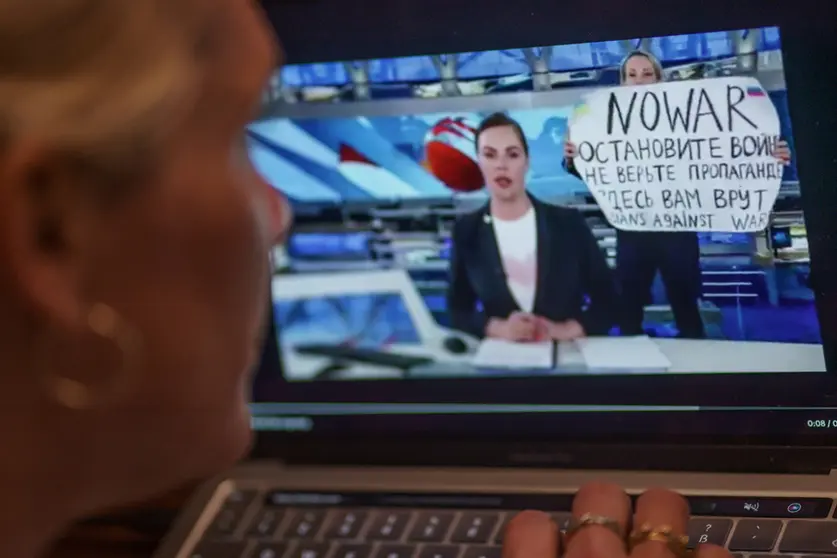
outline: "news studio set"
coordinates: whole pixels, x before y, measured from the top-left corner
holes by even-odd
[[[760,28],[580,44],[286,66],[273,77],[262,117],[248,128],[250,156],[259,172],[289,199],[296,215],[288,242],[274,249],[273,309],[286,382],[586,374],[686,374],[826,371],[811,283],[808,249],[778,28]],[[519,124],[527,146],[526,193],[540,205],[565,207],[582,216],[604,264],[591,281],[614,281],[617,303],[626,296],[626,278],[642,275],[636,331],[627,331],[616,314],[608,317],[610,329],[581,339],[555,344],[506,342],[460,327],[449,305],[454,266],[496,256],[496,245],[452,246],[455,223],[486,210],[489,198],[474,139],[481,120],[500,112]],[[656,239],[668,234],[694,238],[694,332],[685,332],[681,296],[689,261],[681,253],[660,257]],[[641,86],[623,85],[628,60],[640,52],[660,83]],[[576,258],[572,243],[551,242],[549,254],[538,253],[538,263]],[[538,277],[537,290],[560,289],[563,279],[556,275]],[[476,317],[493,304],[477,296],[473,312]],[[584,293],[580,314],[596,304]],[[510,300],[510,288],[499,282],[498,295]],[[565,156],[568,141],[578,150],[574,160]],[[779,148],[785,160],[774,159]]]

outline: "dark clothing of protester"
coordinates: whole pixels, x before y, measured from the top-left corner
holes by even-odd
[[[617,229],[617,265],[616,276],[621,293],[620,331],[621,335],[639,335],[645,333],[642,326],[645,306],[652,302],[652,288],[655,275],[659,270],[674,317],[679,338],[705,339],[705,331],[699,310],[699,299],[702,291],[699,242],[697,232],[666,232],[624,231]],[[581,179],[581,177],[572,161],[568,159],[565,166],[568,172]]]

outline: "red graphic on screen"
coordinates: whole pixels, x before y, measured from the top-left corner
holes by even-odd
[[[339,157],[340,163],[360,163],[372,165],[376,165],[372,161],[353,147],[345,143],[341,143],[339,149]]]
[[[430,130],[425,139],[425,159],[423,166],[432,174],[454,192],[471,192],[481,189],[484,185],[483,177],[477,164],[473,157],[476,127],[469,123],[463,118],[455,118],[447,117],[437,122]]]

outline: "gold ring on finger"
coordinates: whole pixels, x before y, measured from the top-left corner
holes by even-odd
[[[639,528],[632,531],[628,538],[628,547],[629,551],[633,551],[637,546],[646,542],[657,542],[665,544],[672,554],[678,558],[689,558],[694,555],[688,548],[689,537],[685,535],[679,535],[674,532],[671,526],[666,525],[654,527],[649,524],[644,524]]]
[[[620,540],[624,540],[624,535],[623,530],[618,521],[609,517],[588,513],[577,518],[573,518],[564,535],[564,544],[568,545],[571,541],[573,537],[586,528],[594,526],[604,527],[614,533]]]

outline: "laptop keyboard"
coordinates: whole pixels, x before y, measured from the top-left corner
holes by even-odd
[[[549,512],[562,530],[569,524],[572,495],[518,495],[388,494],[359,493],[343,494],[260,492],[243,490],[232,493],[219,509],[201,540],[187,556],[191,558],[501,558],[501,545],[505,526],[521,509],[539,509]],[[694,517],[689,521],[690,546],[706,543],[726,546],[736,558],[764,558],[777,555],[810,558],[837,558],[837,519],[833,519],[833,500],[824,498],[760,498],[699,496],[689,498]]]

